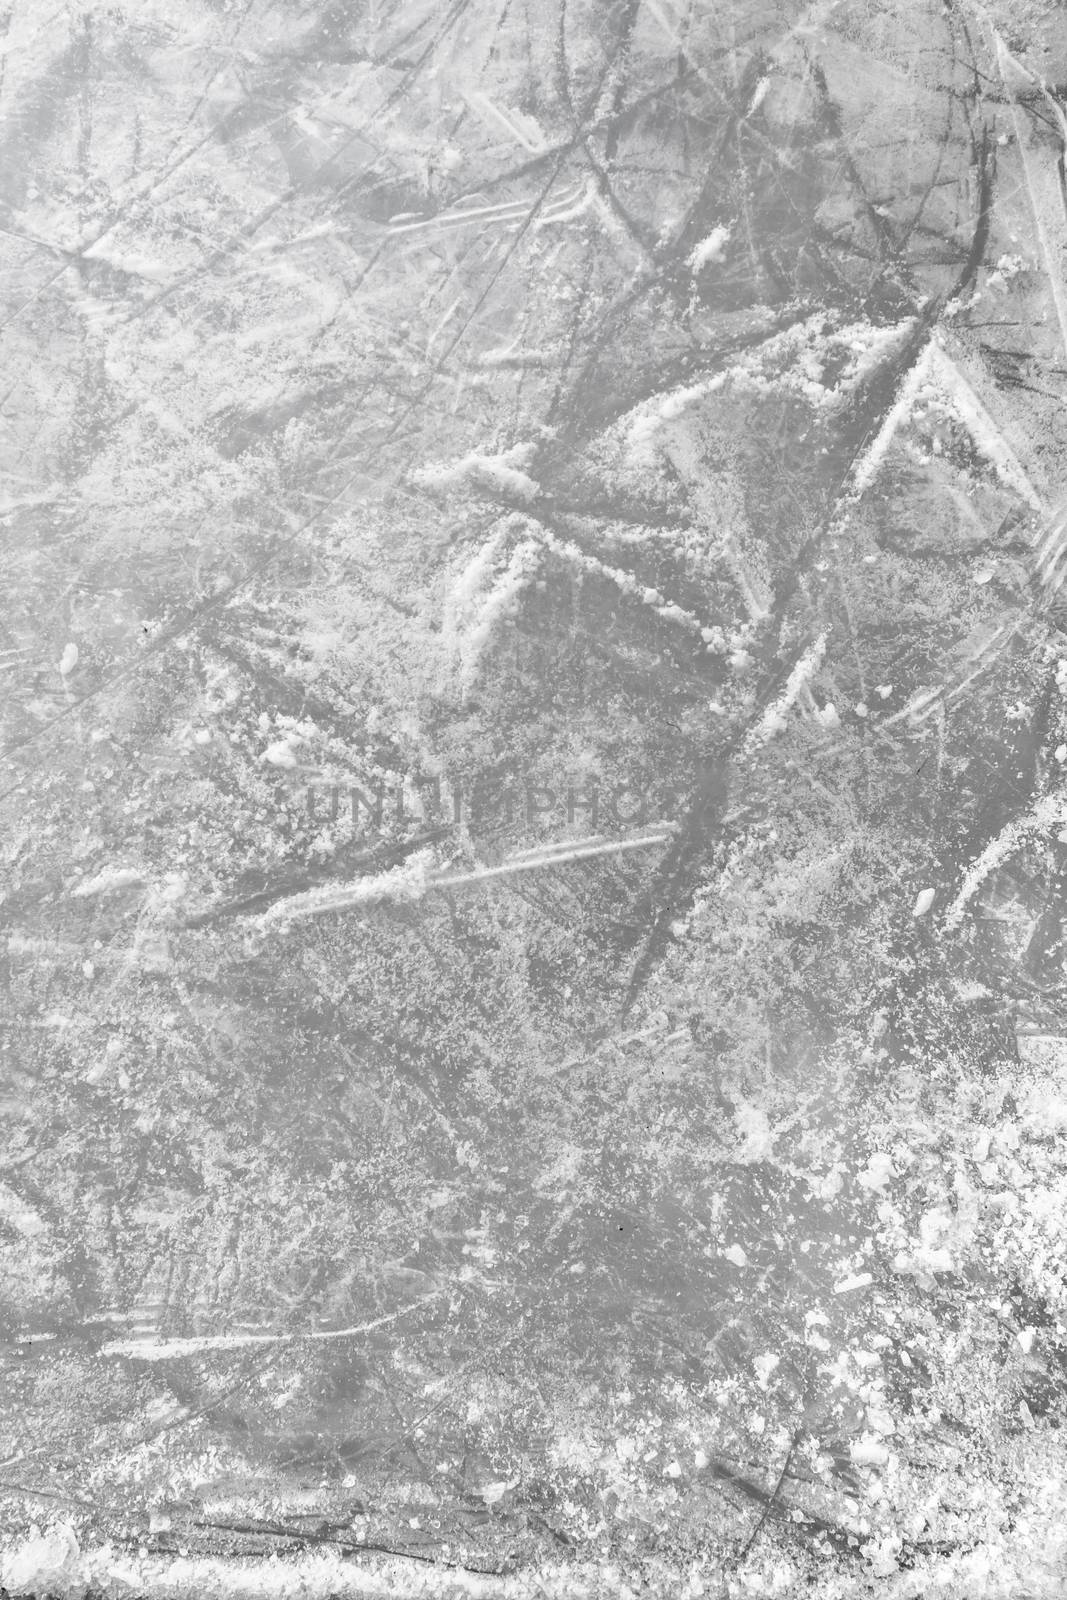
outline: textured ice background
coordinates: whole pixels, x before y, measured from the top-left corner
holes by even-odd
[[[1067,486],[1065,482],[1067,25],[1055,6],[836,0],[806,6],[672,0],[19,1],[0,10],[0,730],[1,734],[0,1581],[11,1594],[589,1595],[1052,1596],[1064,1592],[1067,1211],[1064,890],[1067,885]]]

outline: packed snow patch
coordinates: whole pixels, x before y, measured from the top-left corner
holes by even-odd
[[[72,898],[87,898],[138,885],[144,882],[143,874],[137,869],[131,868],[108,868],[79,885],[72,892]]]
[[[526,501],[534,499],[540,494],[540,485],[524,470],[532,461],[536,447],[529,443],[522,443],[494,456],[473,451],[452,463],[433,463],[418,469],[411,476],[420,487],[438,491],[466,487],[478,488]]]
[[[81,1573],[80,1550],[78,1541],[70,1524],[64,1521],[57,1521],[43,1534],[35,1524],[26,1539],[5,1555],[0,1563],[0,1582],[5,1592],[14,1595],[50,1595],[65,1600],[79,1600],[88,1587]]]
[[[731,236],[731,226],[719,224],[708,236],[697,244],[688,258],[688,264],[693,275],[697,275],[707,266],[721,261],[727,244]]]

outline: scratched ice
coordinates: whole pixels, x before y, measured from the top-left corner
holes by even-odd
[[[0,871],[0,1585],[11,1595],[670,1595],[1063,1595],[1066,1292],[1067,375],[1067,24],[1063,7],[908,0],[764,4],[691,0],[78,0],[58,9],[20,0],[0,13],[0,405],[2,860]]]

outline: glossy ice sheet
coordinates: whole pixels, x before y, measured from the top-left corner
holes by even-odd
[[[2,300],[3,1143],[0,1158],[0,1576],[10,1592],[569,1594],[1059,1595],[1064,1579],[1064,874],[1067,672],[1063,609],[1067,33],[1056,8],[838,0],[804,7],[669,0],[18,2],[0,16],[0,293]]]

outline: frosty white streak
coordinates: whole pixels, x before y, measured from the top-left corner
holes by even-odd
[[[438,232],[473,224],[483,227],[490,222],[522,221],[530,209],[527,201],[514,201],[486,207],[472,208],[396,222],[389,227],[389,236],[403,236],[431,231]],[[542,223],[570,220],[581,213],[593,198],[593,189],[587,180],[583,180],[544,209],[540,219]]]
[[[155,1362],[218,1351],[226,1351],[273,1345],[288,1345],[310,1341],[326,1342],[343,1340],[359,1336],[395,1322],[402,1317],[441,1298],[448,1291],[442,1288],[399,1310],[357,1325],[342,1329],[278,1334],[248,1334],[208,1336],[168,1339],[150,1337],[109,1341],[100,1348],[99,1355],[107,1357],[128,1357]]]
[[[811,679],[818,671],[823,659],[827,644],[827,636],[824,631],[813,643],[794,666],[781,696],[766,709],[760,722],[748,737],[747,746],[749,750],[757,749],[786,726],[786,714],[805,690]]]
[[[968,869],[958,894],[946,912],[943,925],[946,931],[953,931],[961,923],[966,905],[990,874],[1001,866],[1029,835],[1067,820],[1067,795],[1062,792],[1041,797],[1027,813],[1005,826],[987,845]]]
[[[897,431],[909,418],[917,396],[928,375],[933,345],[928,343],[902,382],[895,401],[871,444],[855,463],[852,470],[852,481],[847,501],[853,502],[859,499],[875,479]]]
[[[536,854],[526,854],[517,859],[460,873],[432,873],[427,870],[429,852],[420,852],[403,867],[339,889],[314,890],[278,902],[259,918],[260,924],[278,923],[285,924],[296,918],[330,913],[393,900],[414,900],[433,890],[456,888],[570,862],[651,847],[666,842],[674,829],[666,823],[657,831],[640,837],[565,848],[550,846]]]

